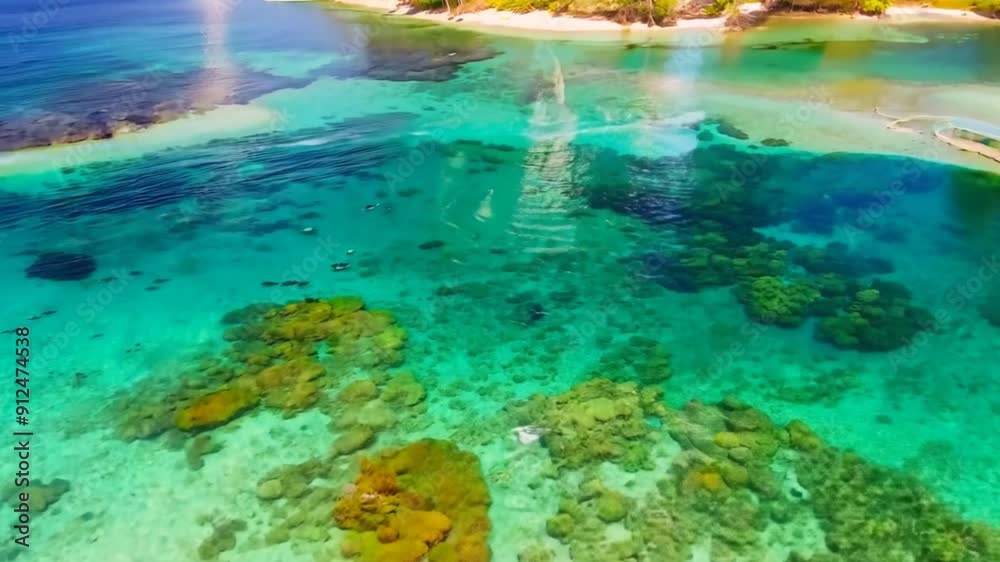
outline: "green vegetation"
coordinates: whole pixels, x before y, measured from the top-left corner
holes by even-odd
[[[973,3],[973,10],[989,17],[1000,18],[1000,0],[975,0]]]
[[[678,0],[406,0],[410,5],[421,10],[433,10],[446,9],[457,13],[478,11],[487,8],[520,13],[542,10],[557,14],[601,17],[620,22],[644,22],[652,24],[668,24],[674,19],[678,6]],[[870,15],[883,15],[892,4],[892,0],[764,0],[766,11],[775,12],[787,11],[802,12],[859,13]],[[971,10],[989,17],[1000,17],[1000,0],[935,0],[931,4],[937,7]],[[735,13],[739,5],[739,0],[711,0],[698,9],[697,16],[714,17]],[[682,17],[692,17],[691,12]]]
[[[535,10],[545,10],[555,13],[590,16],[600,16],[623,22],[634,21],[641,21],[659,24],[670,20],[674,10],[675,0],[486,0],[489,6],[496,9],[517,12],[527,12]]]
[[[883,14],[887,10],[891,3],[891,0],[860,0],[858,9],[861,13],[868,14]]]
[[[408,4],[420,10],[434,10],[445,9],[459,13],[476,11],[481,9],[490,8],[518,13],[524,13],[539,10],[548,11],[552,13],[585,16],[597,16],[621,22],[642,22],[660,24],[668,23],[673,17],[676,0],[484,0],[407,0]],[[721,13],[735,1],[733,0],[714,0]]]
[[[435,10],[447,7],[443,0],[408,0],[407,3],[416,8],[422,10]]]
[[[872,15],[883,14],[891,4],[891,0],[771,0],[765,2],[765,7],[770,11],[805,11],[851,13],[859,12]]]
[[[717,17],[728,13],[739,4],[734,0],[713,0],[713,2],[707,6],[704,11],[705,15],[712,17]]]

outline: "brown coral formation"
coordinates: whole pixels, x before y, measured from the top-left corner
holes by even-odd
[[[127,440],[155,436],[173,427],[185,431],[197,431],[224,424],[259,404],[293,415],[318,403],[325,387],[339,376],[357,369],[380,369],[399,365],[406,334],[389,312],[367,310],[359,297],[335,297],[327,300],[307,299],[280,305],[268,304],[252,305],[229,313],[222,319],[229,327],[224,338],[231,343],[223,357],[213,357],[200,364],[177,385],[175,378],[167,382],[154,381],[142,384],[118,400],[112,408],[117,421],[119,436]]]
[[[484,562],[491,558],[487,542],[490,525],[487,513],[490,501],[488,490],[481,474],[478,458],[445,441],[423,440],[399,449],[383,451],[374,459],[362,461],[360,477],[336,502],[332,515],[338,527],[351,531],[342,544],[342,553],[366,562],[419,562],[425,558],[439,562]]]

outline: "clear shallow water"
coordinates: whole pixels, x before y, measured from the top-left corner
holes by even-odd
[[[146,6],[68,4],[5,65],[0,111],[6,124],[27,115],[153,112],[156,104],[194,105],[209,112],[96,144],[9,153],[1,176],[8,322],[32,328],[32,425],[40,448],[32,466],[44,484],[62,477],[71,487],[33,520],[31,559],[138,560],[276,560],[340,559],[351,538],[333,507],[359,490],[357,457],[431,437],[477,455],[479,470],[427,456],[428,481],[484,479],[490,498],[488,543],[495,561],[551,551],[556,560],[772,560],[838,549],[844,560],[894,559],[986,561],[988,551],[956,518],[1000,522],[995,496],[997,306],[992,275],[1000,184],[994,174],[885,153],[922,154],[948,162],[960,158],[915,135],[884,131],[883,122],[842,109],[918,112],[997,119],[996,27],[904,26],[878,41],[847,27],[841,41],[819,43],[811,28],[794,37],[782,26],[717,49],[645,48],[499,38],[416,24],[388,25],[348,11],[246,1],[228,9],[182,2]],[[262,353],[250,313],[241,337],[222,318],[252,303],[325,298],[358,294],[370,310],[390,310],[408,337],[400,349],[395,332],[346,337],[307,353],[284,349],[285,355],[326,369],[316,380],[272,382],[241,349]],[[221,388],[260,392],[259,401],[217,428],[189,427],[181,413]],[[458,543],[476,512],[400,477],[455,525],[444,545]],[[818,453],[778,430],[794,418],[804,421],[830,446]],[[690,399],[712,404],[735,395],[774,420],[747,422],[743,408],[682,409]],[[662,388],[665,396],[636,405],[631,387],[578,386],[601,378]],[[541,442],[520,445],[511,429],[529,424],[547,432]],[[89,255],[95,271],[67,267],[53,252]],[[893,473],[869,472],[838,456],[847,449]],[[853,331],[839,322],[853,311],[879,330]],[[342,392],[352,381],[374,378],[378,400],[365,391]],[[4,7],[4,30],[35,6]],[[769,497],[768,484],[806,489],[806,502],[789,492]],[[925,492],[955,513],[914,507]],[[361,441],[361,450],[329,459],[331,449],[345,451],[345,435]],[[409,385],[383,380],[411,371],[424,396]],[[314,457],[323,468],[272,472]],[[734,462],[726,451],[742,446],[757,460]],[[627,499],[624,520],[612,514],[619,493]],[[737,465],[752,468],[755,485],[743,483]],[[206,436],[222,448],[193,461],[206,446]],[[764,138],[788,139],[790,146],[762,146]],[[283,481],[277,500],[263,483]],[[220,117],[211,108],[244,103]],[[718,528],[713,540],[692,529]],[[55,272],[84,279],[47,280]],[[308,491],[287,491],[304,478]]]

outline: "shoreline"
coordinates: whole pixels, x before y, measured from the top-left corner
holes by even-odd
[[[567,34],[588,33],[587,39],[631,39],[635,37],[666,37],[690,31],[730,32],[743,30],[727,25],[731,17],[679,19],[672,25],[660,26],[637,22],[622,24],[606,18],[555,14],[540,10],[524,13],[519,13],[489,9],[453,15],[445,11],[417,11],[397,0],[333,0],[333,5],[381,12],[386,15],[410,18],[486,32],[537,37],[539,33],[562,35]],[[739,5],[739,16],[744,18],[765,17],[808,19],[819,21],[825,19],[873,21],[883,20],[895,24],[973,22],[987,24],[1000,24],[1000,20],[984,16],[968,10],[914,6],[890,6],[882,16],[868,16],[861,14],[798,12],[767,12],[759,1]],[[312,1],[308,0],[267,0],[277,2]]]

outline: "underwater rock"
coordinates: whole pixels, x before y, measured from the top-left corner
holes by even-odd
[[[347,455],[367,447],[373,443],[375,438],[375,433],[371,428],[362,425],[353,427],[342,434],[336,439],[333,445],[334,450],[337,455]]]
[[[532,544],[527,547],[518,554],[517,562],[554,562],[555,558],[554,552],[540,544]]]
[[[727,120],[721,119],[716,119],[708,122],[716,124],[719,134],[739,140],[747,140],[751,137],[747,133],[737,127]]]
[[[425,389],[416,379],[412,372],[407,371],[390,378],[381,395],[382,400],[389,403],[395,403],[407,407],[415,406],[423,401],[426,395]]]
[[[27,278],[39,278],[57,281],[69,281],[82,280],[90,277],[96,269],[96,262],[93,257],[85,254],[61,252],[49,252],[39,255],[33,263],[25,271]]]
[[[488,517],[489,495],[481,474],[478,458],[445,441],[423,440],[399,449],[384,450],[373,459],[362,459],[360,477],[334,504],[334,518],[338,527],[349,531],[341,546],[341,551],[366,562],[418,562],[426,557],[431,560],[460,560],[464,562],[485,562],[491,559],[487,539],[490,526]]]
[[[761,141],[762,145],[769,147],[785,147],[789,146],[789,142],[787,140],[776,138],[766,138]]]
[[[549,519],[546,523],[546,531],[548,535],[556,539],[561,540],[567,538],[572,534],[575,527],[575,521],[569,514],[561,513]]]
[[[192,470],[198,470],[204,466],[204,456],[218,452],[222,449],[222,445],[212,439],[210,435],[206,434],[201,434],[192,439],[185,452],[185,456],[188,467]]]
[[[256,493],[259,499],[269,501],[281,498],[295,499],[301,497],[309,492],[309,485],[316,479],[324,475],[328,467],[324,466],[318,459],[311,459],[301,463],[281,466],[265,475],[257,484]]]
[[[218,523],[213,523],[213,533],[199,545],[198,553],[201,560],[216,560],[221,553],[234,549],[236,546],[236,533],[246,530],[247,526],[245,522],[239,519],[227,520]]]
[[[256,494],[259,499],[266,500],[273,500],[282,497],[284,491],[281,480],[276,478],[263,481],[256,487]]]
[[[11,485],[6,486],[0,497],[7,504],[16,507],[21,503],[20,494],[27,493],[28,497],[27,503],[28,507],[33,514],[42,513],[58,501],[71,488],[69,480],[55,478],[47,484],[40,480],[36,480],[25,489]]]
[[[372,380],[366,379],[352,382],[337,395],[337,401],[343,404],[347,404],[364,403],[373,400],[379,396],[379,391],[375,383]]]

